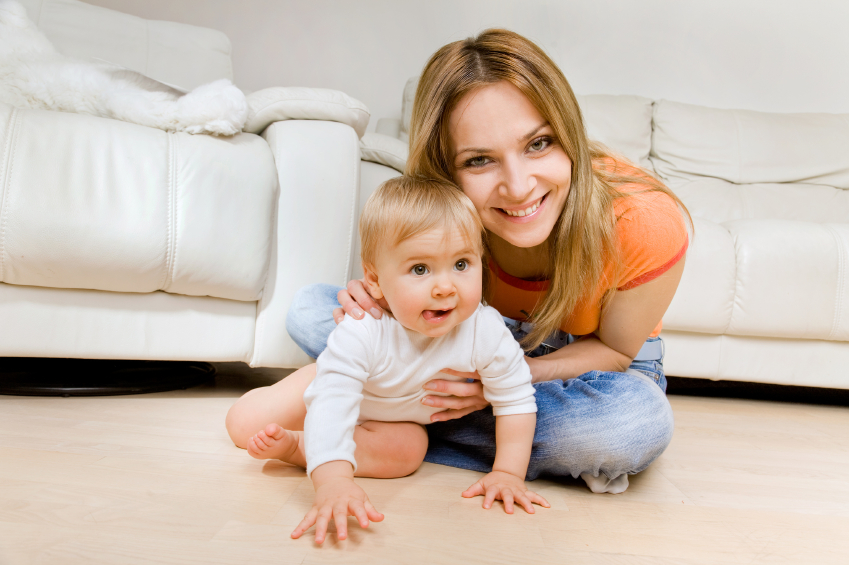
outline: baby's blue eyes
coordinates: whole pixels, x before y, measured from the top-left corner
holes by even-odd
[[[417,276],[424,276],[430,272],[427,266],[423,264],[417,264],[411,268],[410,272]],[[462,272],[468,269],[469,265],[468,260],[463,259],[457,261],[454,265],[454,270]]]

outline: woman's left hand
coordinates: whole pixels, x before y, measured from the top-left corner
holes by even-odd
[[[443,421],[460,418],[470,413],[484,408],[490,404],[483,396],[483,387],[480,381],[480,377],[477,372],[461,372],[450,369],[443,369],[441,372],[467,379],[476,379],[473,383],[439,379],[431,380],[422,387],[426,390],[448,394],[450,396],[429,395],[422,398],[423,403],[430,406],[447,408],[430,416],[432,422]]]

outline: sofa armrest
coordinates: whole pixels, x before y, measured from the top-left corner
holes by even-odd
[[[348,125],[356,131],[358,137],[363,137],[370,118],[370,113],[365,105],[340,91],[320,88],[294,87],[274,87],[264,89],[247,95],[249,110],[247,122],[244,128],[245,132],[260,134],[273,122],[291,120],[318,120],[336,122]]]
[[[400,139],[401,129],[402,123],[400,119],[390,118],[380,118],[377,122],[375,132],[379,134],[386,135],[393,138]]]
[[[263,133],[275,159],[280,189],[277,201],[276,225],[267,280],[257,307],[257,319],[254,349],[250,366],[281,367],[300,367],[311,361],[288,336],[285,320],[294,295],[302,286],[320,282],[343,286],[349,280],[352,267],[352,256],[358,216],[357,208],[359,187],[360,161],[357,132],[346,124],[329,121],[307,120],[289,120],[272,123]]]
[[[389,136],[377,133],[366,133],[360,141],[361,156],[363,160],[380,164],[390,167],[402,173],[404,172],[405,166],[409,151],[408,144],[398,139],[393,138]]]

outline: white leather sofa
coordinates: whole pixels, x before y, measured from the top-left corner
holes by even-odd
[[[695,229],[681,285],[664,319],[665,367],[668,375],[849,389],[849,115],[803,114],[773,114],[750,111],[716,109],[632,96],[579,96],[589,135],[630,159],[656,172],[681,198],[693,216]],[[407,133],[417,79],[410,79],[404,91],[401,119],[379,119],[377,131],[362,137],[363,153],[361,203],[380,182],[401,172],[407,155]]]
[[[284,322],[293,293],[302,286],[317,282],[345,283],[351,275],[351,239],[355,229],[360,159],[358,141],[370,119],[365,106],[340,92],[303,88],[271,88],[248,96],[251,112],[245,132],[230,138],[169,133],[128,123],[81,115],[0,107],[0,356],[170,360],[245,361],[254,366],[297,367],[310,361],[288,337]],[[101,58],[186,89],[232,75],[229,39],[219,32],[170,22],[151,21],[71,0],[23,0],[30,17],[62,53],[82,58]]]

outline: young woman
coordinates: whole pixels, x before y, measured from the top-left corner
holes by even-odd
[[[407,174],[453,181],[471,198],[487,230],[490,277],[485,299],[501,313],[527,351],[539,410],[528,480],[542,475],[581,476],[594,492],[623,492],[628,485],[627,476],[644,470],[669,444],[674,426],[662,364],[661,321],[681,278],[688,241],[685,210],[677,197],[649,174],[586,138],[582,115],[570,86],[556,65],[531,41],[507,30],[487,30],[477,37],[443,46],[428,62],[419,83],[412,115]],[[429,445],[425,461],[488,472],[494,452],[494,418],[483,397],[480,382],[456,382],[436,379],[424,387],[440,394],[426,397],[425,403],[445,408],[428,427]],[[319,284],[305,289],[296,298],[287,322],[291,336],[313,357],[320,353],[332,328],[345,312],[356,318],[381,315],[380,305],[368,295],[361,281],[351,281],[346,290]],[[389,453],[402,439],[374,444]]]

